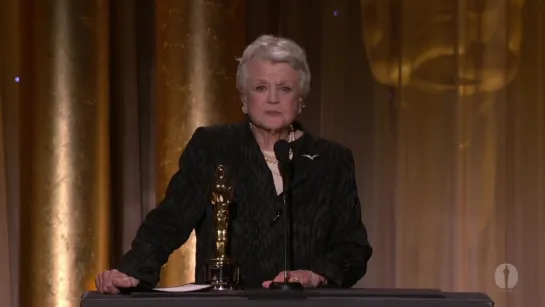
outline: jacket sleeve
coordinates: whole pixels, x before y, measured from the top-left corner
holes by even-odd
[[[124,255],[117,269],[122,272],[139,280],[142,285],[150,287],[155,287],[159,280],[159,276],[162,265],[166,263],[171,253],[187,241],[191,232],[206,212],[207,196],[207,186],[204,182],[202,168],[205,162],[206,140],[203,127],[196,130],[183,152],[179,162],[179,170],[174,174],[169,183],[164,197],[158,206],[147,214],[137,233],[129,251]]]
[[[353,153],[348,149],[343,149],[337,160],[334,188],[332,215],[332,231],[328,247],[328,252],[322,257],[316,260],[311,267],[312,271],[328,279],[328,287],[337,287],[348,288],[353,286],[366,274],[367,264],[372,254],[372,249],[369,243],[366,229],[361,218],[361,207],[356,186]]]

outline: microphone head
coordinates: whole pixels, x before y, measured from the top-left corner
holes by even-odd
[[[288,141],[284,140],[279,140],[275,143],[274,148],[274,152],[277,160],[281,163],[286,164],[290,162],[289,154],[290,150],[290,145]]]

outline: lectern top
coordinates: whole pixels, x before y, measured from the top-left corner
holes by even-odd
[[[83,295],[81,307],[122,307],[127,306],[138,307],[189,306],[196,306],[192,304],[199,304],[200,307],[217,306],[220,299],[222,307],[240,306],[253,307],[261,307],[265,304],[271,307],[288,307],[292,306],[303,307],[309,306],[316,307],[326,306],[345,307],[364,307],[368,306],[379,307],[415,307],[428,306],[471,307],[490,307],[494,305],[492,301],[486,294],[478,293],[443,292],[439,290],[415,289],[315,289],[292,293],[277,292],[267,289],[261,290],[251,290],[218,292],[167,293],[161,292],[134,293],[129,295],[112,295],[88,292]]]

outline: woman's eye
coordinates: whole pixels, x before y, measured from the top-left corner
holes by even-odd
[[[282,87],[282,90],[288,92],[292,91],[291,90],[291,88],[287,87]]]
[[[266,87],[264,86],[257,86],[256,89],[258,91],[262,91],[266,89]]]

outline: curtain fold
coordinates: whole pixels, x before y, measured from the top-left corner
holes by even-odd
[[[20,73],[19,69],[20,59],[20,34],[19,1],[0,1],[0,131],[0,297],[4,306],[9,307],[18,306],[18,273],[19,223],[18,219],[19,211],[19,174],[18,170],[19,154],[19,107],[18,103],[19,99]]]
[[[7,192],[7,178],[5,160],[3,117],[3,109],[2,93],[0,90],[0,296],[5,306],[11,306],[11,289],[10,254],[9,244],[10,238],[9,225],[8,227],[9,218]]]

